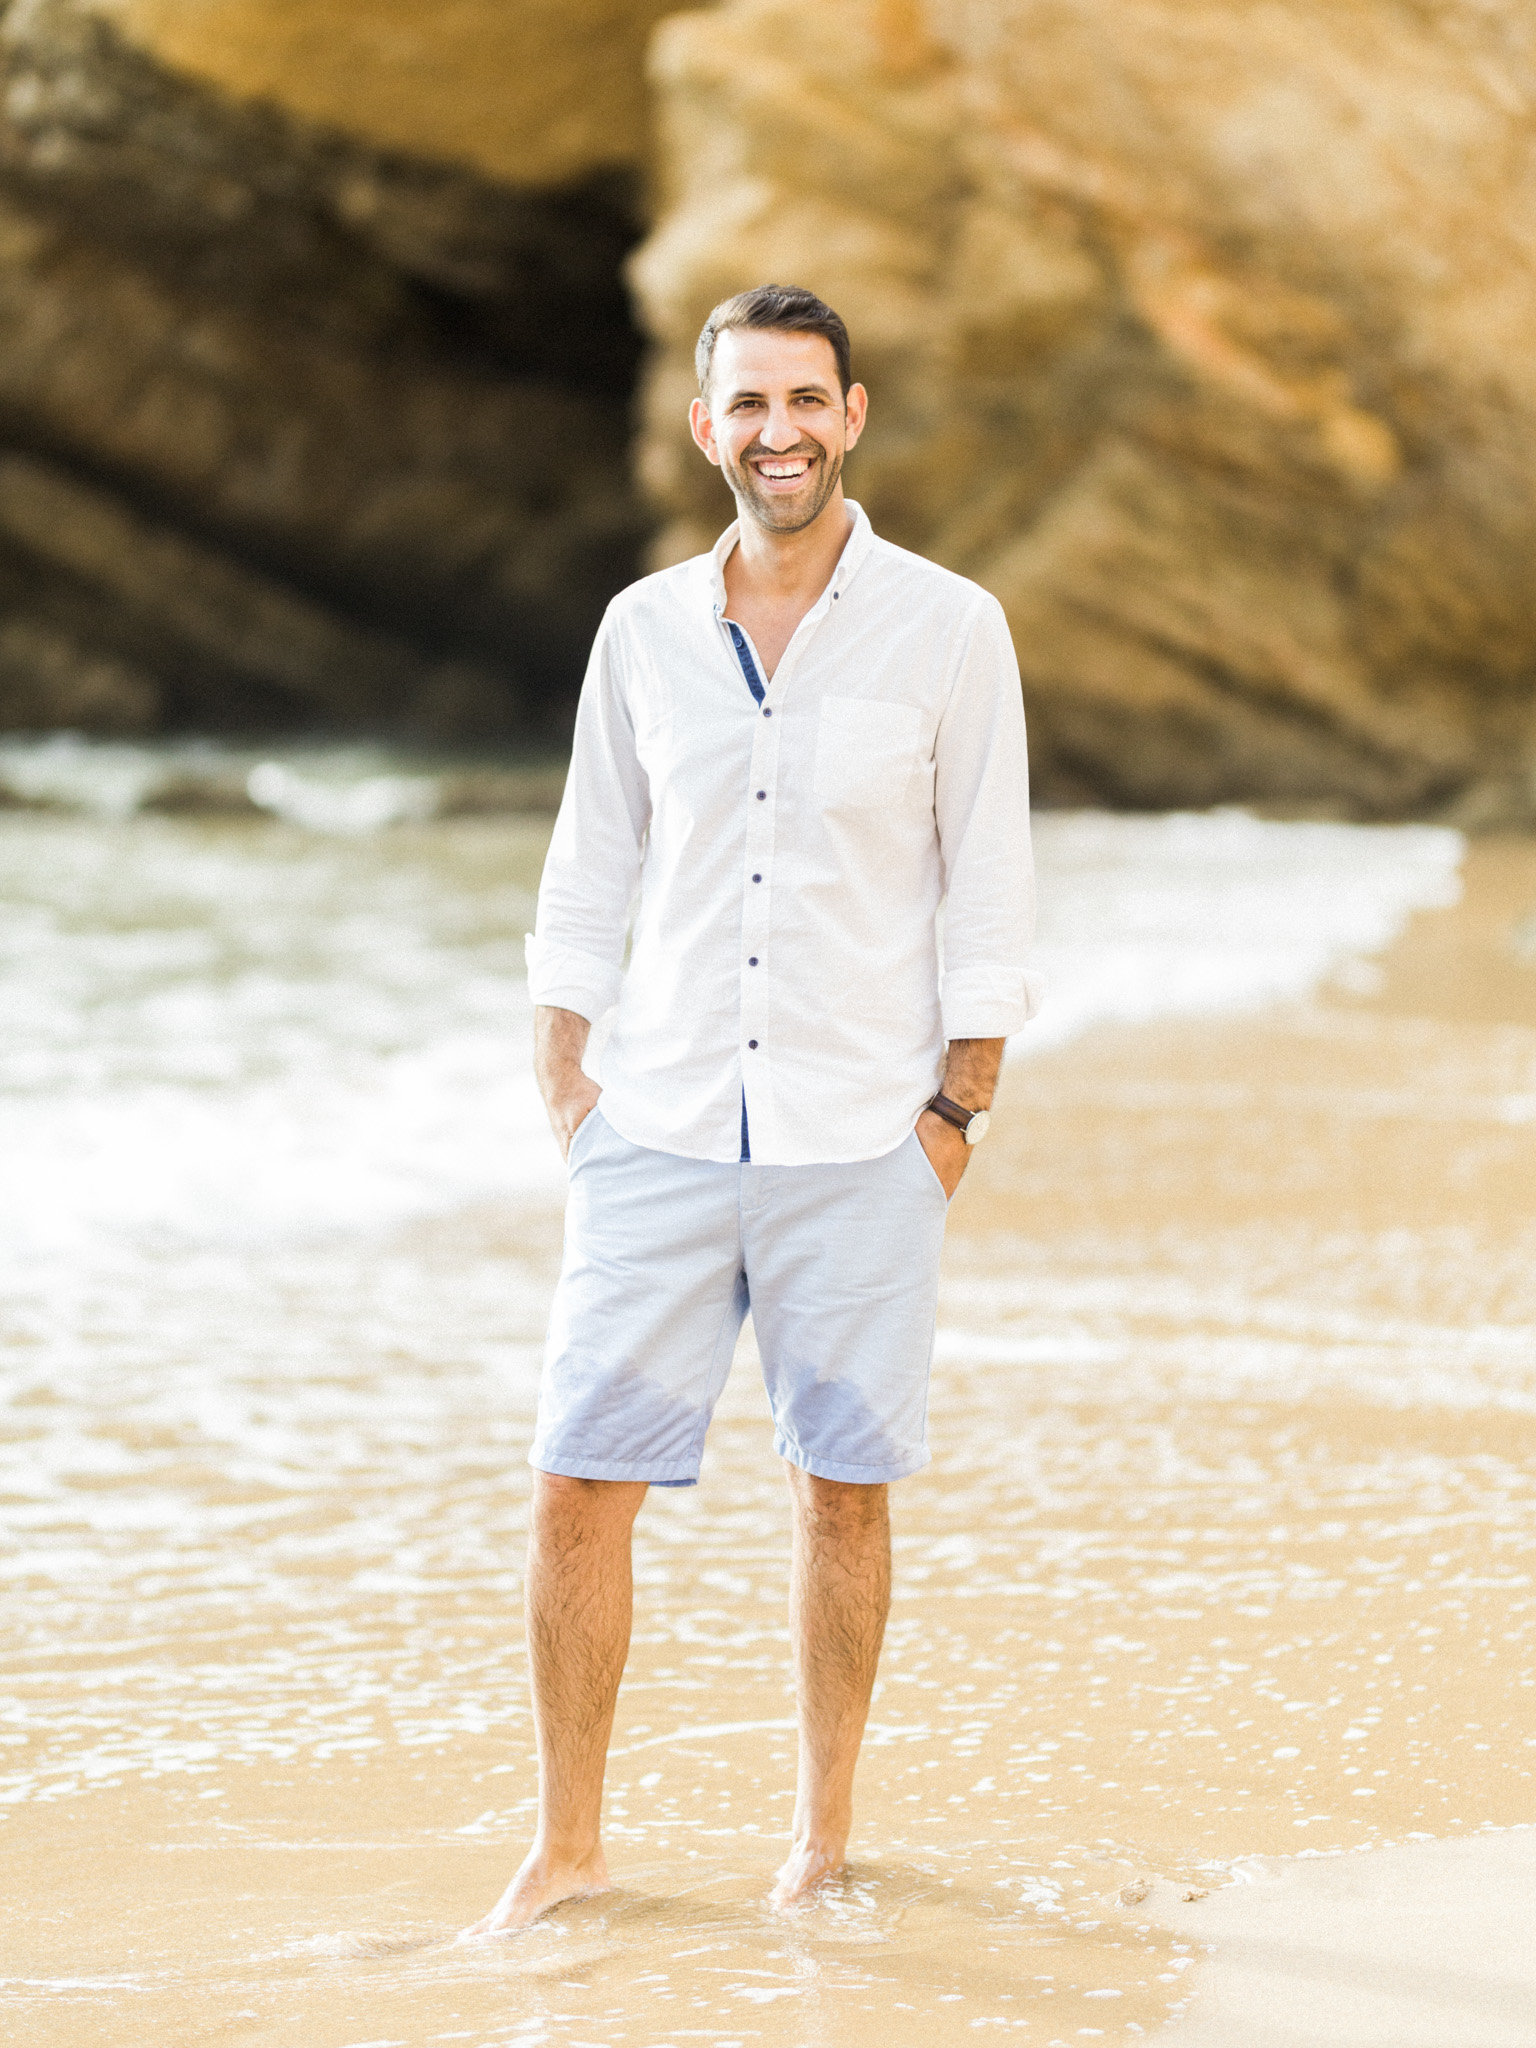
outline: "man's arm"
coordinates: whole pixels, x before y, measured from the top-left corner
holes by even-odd
[[[594,644],[577,711],[571,761],[540,883],[536,927],[527,944],[529,993],[535,1005],[567,1011],[596,1022],[619,998],[630,908],[639,879],[642,847],[649,820],[649,787],[637,755],[624,682],[625,657],[611,606]]]
[[[595,1105],[602,1090],[583,1070],[581,1065],[591,1027],[588,1019],[567,1009],[540,1005],[534,1012],[534,1058],[536,1079],[555,1135],[563,1155],[567,1155],[576,1130]]]
[[[1030,954],[1033,932],[1033,871],[1030,845],[1027,750],[1019,673],[1006,621],[995,600],[985,599],[974,618],[935,737],[935,816],[946,896],[941,993],[942,1029],[947,1042],[990,1039],[1018,1032],[1035,1010],[1035,993]]]
[[[1002,609],[988,599],[973,622],[936,736],[935,810],[946,896],[941,1010],[948,1047],[942,1093],[971,1111],[990,1108],[1008,1034],[1024,1025],[1035,1005],[1028,958],[1033,928],[1033,876],[1029,831],[1027,754],[1018,668]],[[954,1194],[970,1154],[960,1130],[927,1109],[918,1117],[917,1134],[948,1194]]]
[[[1002,1038],[952,1040],[949,1045],[941,1093],[971,1112],[990,1109],[1000,1070],[1006,1041]],[[915,1131],[949,1198],[954,1195],[972,1152],[961,1130],[928,1108],[919,1115]]]
[[[534,1058],[536,1079],[563,1154],[601,1091],[580,1067],[592,1026],[619,997],[630,904],[636,887],[649,814],[649,788],[637,757],[623,687],[610,610],[596,639],[578,707],[571,765],[540,884],[536,931],[527,942],[529,992],[535,1005]]]

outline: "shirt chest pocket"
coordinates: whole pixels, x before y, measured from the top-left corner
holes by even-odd
[[[814,787],[817,795],[828,808],[871,808],[899,803],[905,793],[917,759],[922,727],[921,715],[916,706],[876,700],[828,696],[822,699],[814,760]]]

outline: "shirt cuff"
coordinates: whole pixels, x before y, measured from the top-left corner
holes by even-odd
[[[1022,1028],[1038,1010],[1038,989],[1031,977],[1022,975],[968,975],[946,976],[940,993],[944,1040],[995,1038],[1006,1038]]]
[[[617,1002],[622,984],[622,970],[582,950],[527,933],[525,943],[529,992],[534,1005],[564,1008],[594,1023]]]

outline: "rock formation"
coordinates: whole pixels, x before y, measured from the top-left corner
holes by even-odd
[[[545,190],[586,178],[600,165],[629,171],[646,156],[649,119],[643,57],[651,28],[680,0],[521,0],[499,6],[488,0],[362,0],[91,0],[98,14],[177,73],[198,78],[237,99],[279,105],[304,122],[364,139],[377,148],[429,160],[451,159],[515,187]]]
[[[14,0],[0,11],[0,728],[68,724],[93,730],[361,723],[440,735],[559,735],[601,604],[635,569],[645,521],[628,481],[629,396],[639,347],[619,271],[634,236],[642,116],[638,52],[659,0],[465,0],[427,15],[404,0]]]
[[[66,725],[100,731],[291,726],[558,739],[600,605],[637,568],[658,511],[663,559],[708,543],[730,506],[685,436],[693,335],[715,297],[767,276],[811,283],[846,310],[876,410],[849,477],[882,530],[994,588],[1014,623],[1044,795],[1145,805],[1240,800],[1491,819],[1536,811],[1536,610],[1527,597],[1536,531],[1536,32],[1515,0],[740,0],[685,14],[663,0],[137,0],[0,0],[0,729]],[[628,408],[641,345],[622,277],[653,152],[656,226],[628,273],[654,348],[634,490]]]
[[[985,582],[1006,604],[1021,659],[1043,792],[1142,805],[1249,799],[1377,815],[1460,806],[1468,818],[1536,810],[1536,126],[1536,30],[1512,0],[930,0],[734,0],[662,23],[651,56],[661,154],[659,226],[631,266],[644,317],[659,346],[648,384],[642,478],[669,518],[661,559],[706,545],[728,513],[717,477],[693,455],[683,424],[695,332],[715,298],[765,278],[810,284],[846,312],[875,413],[848,479],[882,531]]]

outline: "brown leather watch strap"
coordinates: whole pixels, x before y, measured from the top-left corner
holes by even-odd
[[[966,1109],[940,1092],[930,1100],[927,1107],[944,1120],[962,1132],[966,1131],[977,1112]]]

